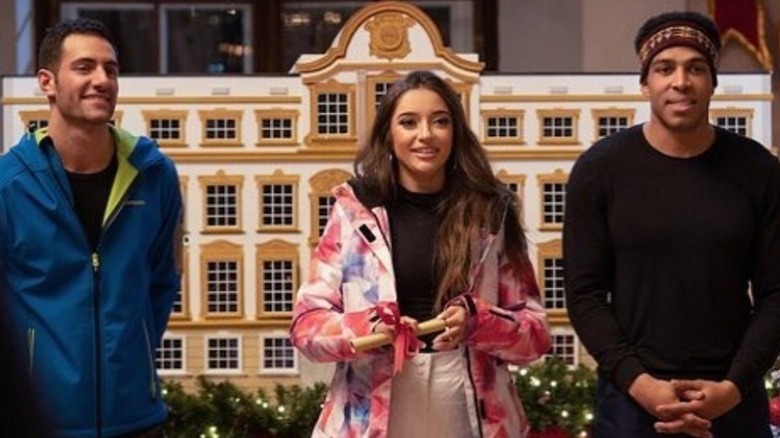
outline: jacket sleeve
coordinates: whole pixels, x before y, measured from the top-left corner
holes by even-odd
[[[344,233],[347,232],[340,204],[336,203],[333,207],[329,220],[311,258],[308,278],[298,291],[290,332],[292,344],[310,360],[317,362],[347,361],[356,358],[360,354],[352,349],[350,341],[356,337],[370,334],[377,313],[373,308],[352,312],[345,312],[342,294],[343,264],[346,256],[343,243]]]
[[[513,271],[502,248],[497,256],[498,261],[496,266],[498,278],[497,304],[493,304],[479,298],[482,294],[478,291],[461,296],[461,302],[468,308],[469,320],[467,344],[505,361],[521,365],[535,360],[550,349],[550,337],[545,311],[542,305],[532,266],[527,257],[522,272],[517,273]],[[498,237],[499,248],[503,247],[502,242],[503,230]]]
[[[165,174],[161,190],[162,204],[166,208],[162,213],[162,222],[152,248],[150,263],[152,271],[150,290],[154,319],[154,336],[155,348],[159,346],[167,326],[173,304],[180,289],[180,278],[182,270],[182,200],[178,177],[172,162],[168,161],[169,170]]]

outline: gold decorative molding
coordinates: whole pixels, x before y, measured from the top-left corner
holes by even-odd
[[[648,99],[640,94],[625,94],[621,95],[609,94],[572,94],[564,95],[542,94],[521,94],[516,95],[484,95],[480,96],[480,103],[508,103],[515,102],[520,103],[543,102],[636,102],[645,101]],[[774,101],[774,96],[770,93],[723,94],[715,94],[712,96],[711,101]]]
[[[302,62],[295,65],[295,70],[299,73],[304,75],[324,70],[331,66],[338,60],[342,60],[345,56],[350,42],[363,23],[367,22],[371,17],[390,12],[407,16],[422,27],[429,37],[432,43],[435,57],[443,59],[454,66],[468,72],[478,73],[482,71],[485,63],[472,61],[457,55],[450,48],[446,47],[436,25],[428,15],[417,7],[407,2],[395,1],[378,1],[359,10],[349,18],[343,27],[337,42],[322,56],[310,62]]]
[[[352,165],[356,151],[355,147],[334,150],[298,150],[287,153],[277,152],[241,151],[217,151],[165,150],[166,154],[178,164],[212,164],[219,162],[254,164],[268,163],[272,164],[287,163],[343,164],[348,166]],[[528,145],[521,148],[501,149],[494,145],[487,150],[489,158],[495,160],[544,160],[573,159],[579,156],[587,147],[579,145],[548,147],[543,148],[533,145]]]
[[[408,29],[415,23],[409,17],[397,12],[384,12],[374,16],[365,24],[364,28],[368,31],[370,36],[369,49],[369,54],[381,58],[386,58],[391,61],[396,58],[400,59],[403,58],[411,52],[411,48],[409,40]]]

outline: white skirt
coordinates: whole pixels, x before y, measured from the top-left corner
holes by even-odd
[[[403,370],[393,379],[388,431],[388,438],[471,438],[478,435],[478,431],[472,429],[465,391],[467,374],[465,357],[462,350],[458,349],[446,352],[421,353],[409,360],[405,361]]]

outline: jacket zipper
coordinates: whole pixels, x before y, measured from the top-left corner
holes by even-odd
[[[472,373],[471,362],[469,347],[465,347],[464,350],[465,354],[464,355],[466,359],[467,373],[472,390],[473,397],[473,401],[476,412],[475,411],[476,416],[479,435],[480,438],[484,437],[483,436],[482,425],[482,417],[484,413],[484,407],[482,403],[482,400],[478,397],[477,390]]]
[[[95,351],[96,367],[95,384],[96,406],[96,438],[102,438],[102,384],[103,378],[101,332],[102,321],[101,317],[100,282],[100,271],[101,265],[99,252],[105,235],[108,229],[122,210],[128,195],[137,180],[138,179],[134,179],[129,186],[117,204],[117,206],[106,221],[101,230],[96,249],[92,254],[93,282],[93,300],[95,324]]]
[[[28,353],[29,371],[30,375],[33,375],[34,365],[35,336],[35,329],[31,327],[27,329],[27,339]]]
[[[96,370],[95,383],[96,411],[96,438],[102,437],[102,386],[100,382],[102,381],[102,361],[101,330],[100,293],[100,260],[97,250],[92,255],[93,283],[93,292],[94,320],[95,334],[94,338],[95,344],[95,372]]]
[[[473,377],[471,364],[470,349],[466,346],[464,349],[467,369],[467,373],[472,390],[473,398],[473,402],[476,410],[476,414],[479,436],[481,438],[483,437],[482,420],[485,410],[483,400],[479,398],[477,389]],[[495,243],[495,237],[489,245],[485,248],[480,256],[479,263],[477,271],[480,271],[485,258],[492,247]],[[477,283],[477,277],[475,274],[469,287],[470,294],[471,292],[472,294]],[[505,208],[499,228],[500,232],[506,217],[507,209]]]

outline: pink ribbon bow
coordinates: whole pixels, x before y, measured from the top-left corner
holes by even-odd
[[[417,339],[416,334],[412,326],[401,318],[400,312],[397,303],[391,302],[381,302],[376,307],[377,313],[381,321],[392,328],[394,333],[393,345],[394,351],[394,375],[398,374],[402,369],[404,360],[411,358],[417,355],[423,343]]]

